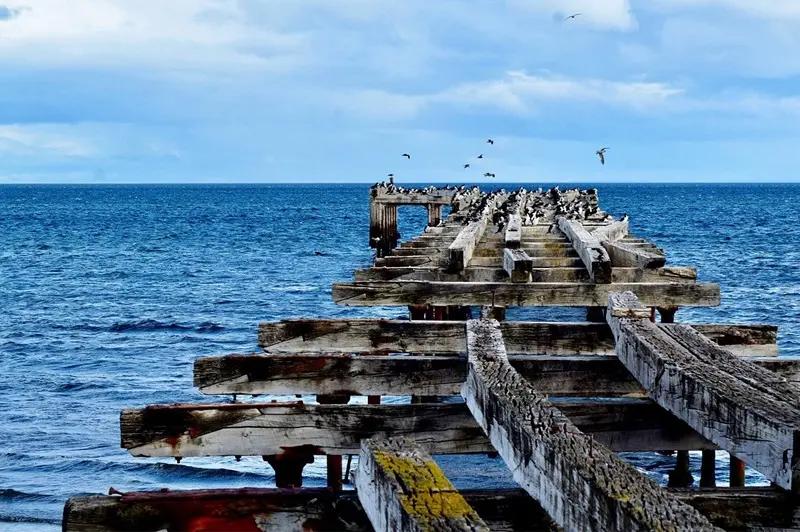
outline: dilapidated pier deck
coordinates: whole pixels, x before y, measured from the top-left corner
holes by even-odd
[[[194,531],[575,530],[584,531],[775,530],[798,529],[797,498],[800,486],[800,359],[777,356],[776,327],[768,324],[679,324],[674,321],[679,307],[720,305],[719,284],[699,282],[694,267],[666,265],[666,253],[655,244],[630,232],[628,217],[615,219],[600,209],[596,190],[528,190],[483,192],[476,188],[404,190],[389,183],[371,188],[369,244],[377,250],[374,266],[356,271],[354,281],[334,283],[331,297],[342,306],[407,306],[410,319],[293,319],[259,324],[259,353],[201,357],[194,364],[194,385],[205,395],[234,397],[233,402],[145,406],[121,412],[121,445],[134,456],[188,458],[202,456],[260,457],[274,469],[276,486],[225,490],[141,492],[72,499],[66,503],[63,528],[68,531]],[[485,455],[503,460],[520,488],[457,491],[431,456],[449,454]],[[506,321],[506,308],[527,306],[585,307],[585,322]],[[674,451],[675,468],[664,488],[616,453]],[[425,206],[429,223],[421,235],[400,244],[397,229],[397,206]],[[327,458],[327,488],[303,488],[303,469],[319,455]],[[717,486],[715,452],[730,453],[730,486]],[[290,402],[238,402],[241,397],[290,394],[306,399]],[[762,474],[771,486],[744,486],[745,463]],[[701,477],[695,480],[689,472],[689,451],[702,451]],[[384,403],[391,395],[411,399]]]

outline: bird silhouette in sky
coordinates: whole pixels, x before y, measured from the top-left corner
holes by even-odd
[[[492,144],[493,146],[494,142],[493,139],[489,138],[487,141],[488,144]]]
[[[576,13],[568,16],[564,19],[565,21],[571,19],[575,19],[576,17],[581,15],[581,13]]]
[[[602,147],[604,148],[599,149],[596,153],[599,157],[601,164],[605,165],[604,164],[604,155],[606,150],[610,148],[606,147]]]
[[[483,154],[481,154],[476,158],[481,159],[483,158]]]
[[[408,159],[412,158],[411,157],[411,155],[407,153],[403,153],[405,154],[402,154],[402,156],[407,158]]]
[[[470,168],[470,164],[468,163],[466,164],[463,165],[463,166],[466,170],[466,168]]]

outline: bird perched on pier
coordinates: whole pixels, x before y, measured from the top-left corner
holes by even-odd
[[[565,21],[571,19],[575,19],[576,17],[581,15],[581,13],[576,13],[568,16],[564,19]]]
[[[405,154],[400,155],[407,158],[408,159],[412,158],[411,157],[411,155],[407,153],[403,153]]]
[[[610,148],[606,147],[602,147],[604,148],[599,149],[596,153],[599,157],[601,164],[605,165],[604,164],[604,155],[606,150]]]
[[[464,164],[463,167],[465,169],[470,168],[470,164],[468,163],[466,164]]]
[[[489,138],[487,141],[487,143],[493,145],[494,143],[493,139]]]

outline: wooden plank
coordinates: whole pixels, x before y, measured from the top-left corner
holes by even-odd
[[[522,240],[522,220],[518,212],[509,216],[508,223],[505,232],[505,247],[515,249],[519,248]]]
[[[412,439],[400,438],[385,439],[369,439],[362,441],[355,484],[359,500],[375,530],[423,532],[435,531],[489,532],[489,528],[459,493],[426,451]]]
[[[575,250],[581,258],[590,276],[591,280],[597,283],[611,283],[612,271],[610,258],[608,254],[598,240],[584,228],[580,222],[572,220],[568,220],[563,217],[558,217],[557,222],[560,229],[570,240]]]
[[[617,221],[607,225],[598,227],[593,230],[591,234],[599,241],[607,240],[614,241],[622,239],[629,235],[629,225],[627,217],[623,220]]]
[[[682,419],[720,447],[753,467],[784,489],[798,488],[798,473],[793,474],[793,468],[800,458],[800,388],[781,377],[726,351],[689,327],[682,325],[656,326],[648,320],[616,318],[607,312],[607,319],[616,339],[616,350],[620,359],[660,406]],[[643,307],[632,293],[611,293],[608,306],[638,308]]]
[[[356,282],[334,283],[332,290],[332,299],[338,304],[353,306],[417,305],[421,304],[444,305],[548,306],[605,306],[609,292],[634,291],[646,306],[718,306],[720,301],[719,285],[714,283],[623,283],[601,284],[577,283],[482,283],[403,281],[382,282]]]
[[[507,280],[505,269],[485,267],[471,266],[458,274],[447,273],[434,266],[406,266],[404,267],[378,267],[355,270],[355,281],[415,280],[422,281],[458,282],[503,282]],[[679,267],[667,267],[655,269],[642,269],[626,267],[612,269],[612,282],[617,283],[650,282],[692,282],[696,280],[696,272],[695,268]],[[589,282],[588,272],[581,263],[580,267],[531,268],[532,282]]]
[[[297,452],[334,455],[358,454],[361,439],[412,436],[432,454],[467,454],[491,452],[492,447],[464,404],[356,405],[309,405],[289,403],[224,403],[220,404],[158,405],[121,411],[121,445],[134,456],[148,457],[235,456],[258,456]],[[615,400],[565,399],[558,402],[560,410],[585,432],[591,433],[597,442],[617,451],[652,451],[664,449],[693,450],[715,447],[684,424],[661,410],[648,400],[626,399]]]
[[[533,261],[527,253],[519,249],[506,248],[504,251],[504,269],[512,282],[526,282],[530,281],[533,267]]]
[[[258,346],[271,353],[353,353],[370,354],[403,353],[456,354],[466,352],[464,321],[422,321],[371,319],[287,319],[275,322],[259,323]],[[508,354],[614,354],[614,341],[609,326],[604,323],[574,322],[520,322],[508,321],[501,324]],[[777,327],[773,325],[749,324],[695,324],[690,326],[724,346],[741,346],[745,354],[749,346],[762,346],[777,349]],[[753,349],[750,356],[764,356],[761,350]]]
[[[336,493],[320,488],[302,488],[289,491],[270,488],[231,488],[208,490],[180,490],[145,492],[129,492],[122,496],[96,496],[71,498],[65,503],[63,528],[64,532],[121,532],[134,530],[142,532],[158,532],[162,530],[188,530],[191,519],[228,518],[233,524],[220,529],[231,529],[239,523],[260,523],[261,528],[291,532],[312,532],[336,529],[358,532],[374,531],[354,491]],[[792,503],[787,494],[768,487],[749,487],[734,489],[667,489],[671,493],[698,510],[716,525],[728,530],[746,530],[757,526],[776,527],[789,527]],[[493,531],[522,532],[555,530],[555,526],[539,504],[522,489],[459,490],[464,498]],[[283,524],[277,520],[283,516]]]
[[[626,462],[582,432],[544,395],[534,390],[508,363],[499,323],[494,320],[470,320],[467,324],[467,337],[469,369],[462,393],[468,407],[522,488],[535,498],[557,523],[568,530],[606,531],[699,530],[717,530],[697,511],[681,502]]]
[[[656,253],[640,247],[636,247],[621,241],[613,241],[605,240],[600,242],[607,252],[613,266],[633,267],[642,268],[658,268],[663,267],[666,263],[666,259],[663,253]]]
[[[534,268],[554,268],[582,266],[582,260],[578,257],[536,257],[531,257]],[[474,256],[470,262],[470,267],[491,267],[503,269],[503,258],[500,254],[490,257],[482,257]]]
[[[194,364],[194,384],[203,394],[275,395],[298,394],[318,395],[447,396],[458,395],[467,374],[466,360],[459,356],[380,356],[358,355],[231,355],[219,357],[199,357]],[[553,397],[641,397],[645,392],[615,355],[509,355],[509,362],[534,388]],[[800,383],[800,357],[766,357],[751,359],[757,364],[781,375],[792,382]]]
[[[354,492],[333,493],[329,490],[317,488],[302,488],[289,491],[270,488],[232,488],[232,489],[131,492],[121,496],[96,496],[71,498],[65,505],[63,526],[64,532],[121,532],[134,530],[142,532],[158,532],[162,530],[188,530],[191,519],[229,518],[233,524],[220,529],[232,529],[239,523],[259,523],[262,529],[292,532],[312,532],[336,529],[354,532],[373,532],[372,527]],[[750,487],[735,489],[667,489],[676,497],[694,507],[715,524],[727,530],[746,530],[757,526],[776,527],[790,527],[791,502],[786,494],[767,487]],[[463,497],[493,531],[508,532],[555,531],[554,524],[537,502],[522,489],[491,489],[487,490],[460,490]]]
[[[488,223],[488,218],[484,215],[480,220],[471,222],[461,231],[449,248],[448,271],[453,272],[459,272],[465,269],[467,265],[470,261],[475,248],[482,237]]]

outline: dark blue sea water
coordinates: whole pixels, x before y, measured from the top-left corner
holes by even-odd
[[[105,493],[111,485],[121,490],[271,485],[273,471],[259,459],[186,459],[182,461],[132,459],[119,446],[118,411],[147,404],[213,400],[197,394],[192,386],[192,363],[196,356],[255,351],[257,322],[290,317],[399,316],[403,309],[336,307],[329,298],[331,282],[352,279],[352,270],[370,265],[372,255],[368,245],[368,187],[363,185],[31,186],[0,186],[0,488],[0,530],[58,530],[63,504],[69,496]],[[701,279],[721,283],[723,296],[721,308],[681,310],[678,320],[717,322],[769,322],[779,324],[782,355],[800,355],[800,220],[796,208],[800,185],[618,185],[598,185],[601,207],[615,215],[630,214],[632,230],[666,248],[670,265],[696,265]],[[509,480],[502,467],[487,471],[483,466],[444,459],[445,470],[459,486],[496,485]],[[405,239],[421,231],[426,217],[423,208],[400,209],[400,231]],[[562,309],[548,312],[511,310],[508,318],[583,319],[578,309]],[[663,480],[673,460],[650,454],[636,463],[648,466],[655,479]],[[307,486],[324,484],[322,464],[307,468]]]

